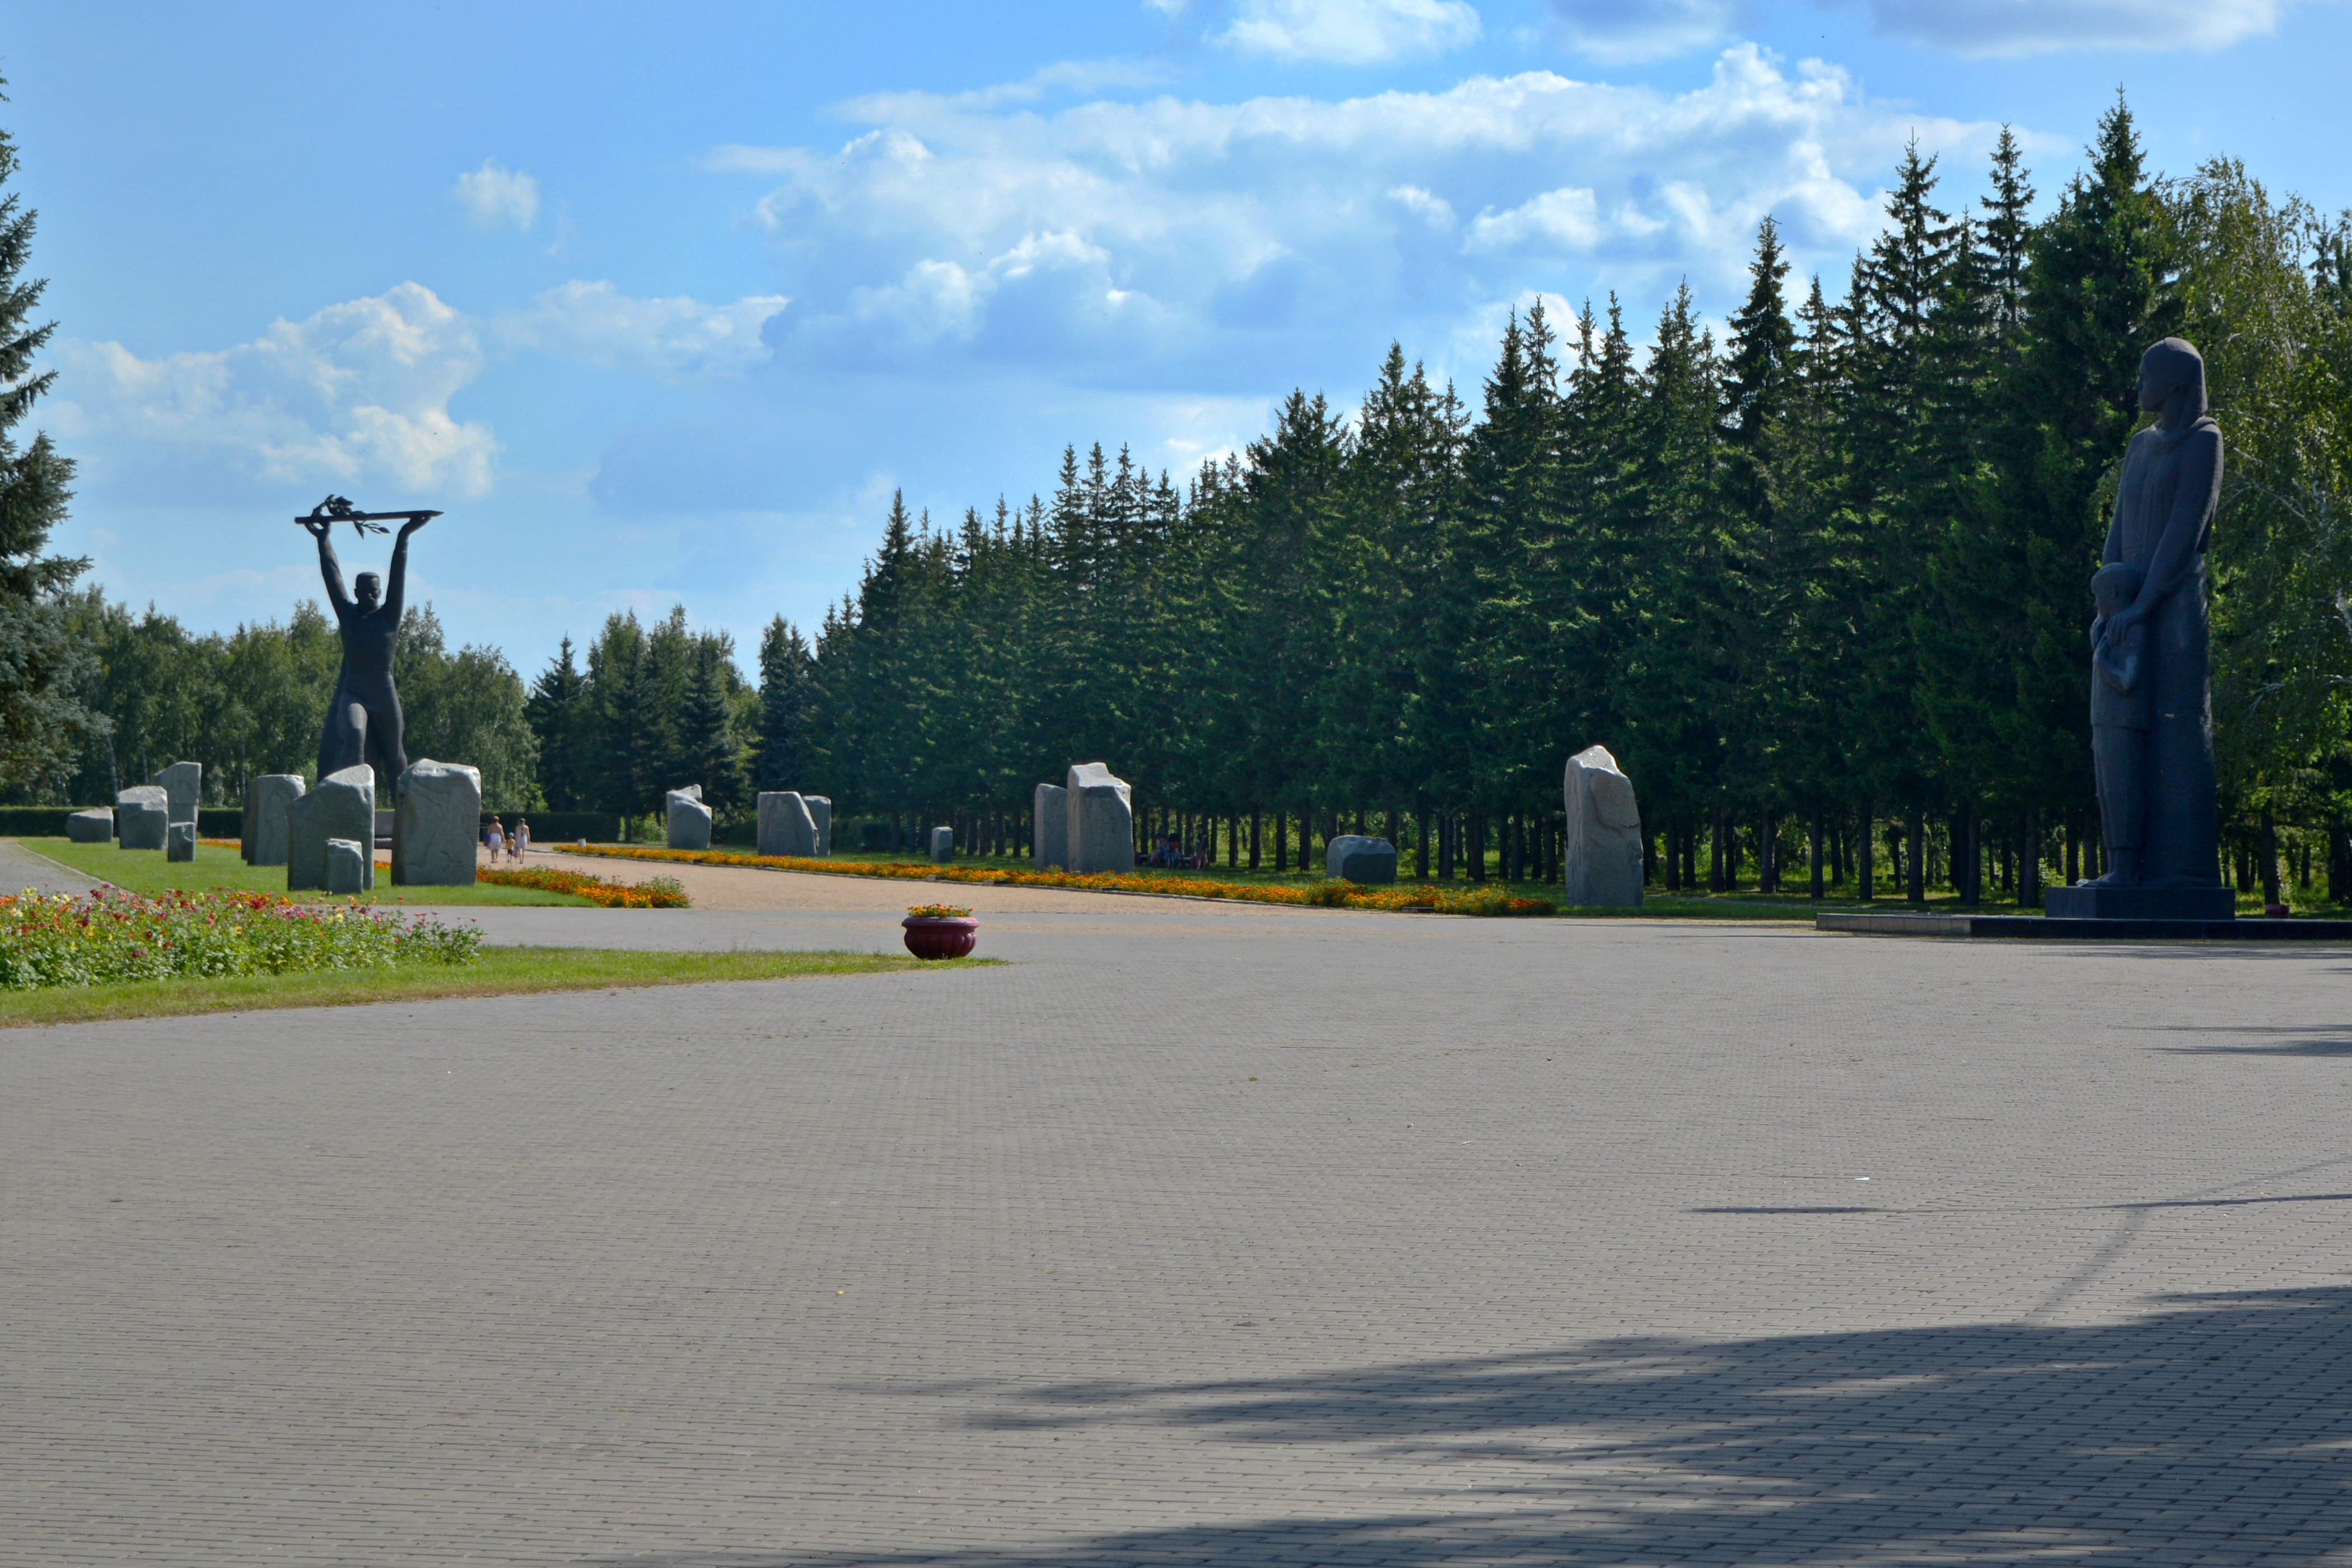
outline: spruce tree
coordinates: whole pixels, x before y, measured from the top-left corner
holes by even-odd
[[[682,752],[679,771],[702,786],[702,799],[717,813],[737,812],[745,803],[745,775],[741,748],[734,735],[727,675],[730,673],[725,640],[716,636],[698,639],[695,668],[678,722]]]
[[[760,682],[760,721],[754,774],[759,791],[814,791],[807,781],[813,756],[805,729],[811,700],[811,652],[801,634],[780,615],[763,631],[759,653]]]
[[[587,684],[576,665],[572,642],[567,635],[561,641],[559,653],[534,685],[525,711],[539,745],[541,787],[551,807],[562,812],[581,810],[588,786],[582,758]]]
[[[54,530],[66,517],[73,463],[57,452],[45,432],[21,447],[14,433],[56,381],[56,371],[33,374],[33,360],[53,334],[55,323],[31,324],[47,282],[25,278],[37,216],[13,190],[0,200],[0,789],[24,791],[71,771],[89,735],[106,727],[78,695],[89,674],[91,652],[67,628],[63,596],[89,561],[43,553]],[[0,131],[0,188],[15,177],[19,159],[12,139]]]

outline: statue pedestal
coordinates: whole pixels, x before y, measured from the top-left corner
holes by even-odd
[[[2226,884],[2203,887],[2076,886],[2046,889],[2044,897],[2046,915],[2052,919],[2154,921],[2234,921],[2236,895]]]

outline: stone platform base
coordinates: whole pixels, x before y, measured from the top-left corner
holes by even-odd
[[[2043,898],[2049,919],[2214,921],[2235,919],[2235,892],[2228,886],[2191,887],[2116,887],[2092,884],[2048,888]]]
[[[1861,934],[1953,938],[2006,938],[2014,940],[2245,941],[2352,942],[2352,921],[2295,919],[2157,920],[1906,913],[1823,913],[1816,916],[1817,930]]]

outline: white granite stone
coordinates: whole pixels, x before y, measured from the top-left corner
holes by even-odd
[[[1080,874],[1134,869],[1135,860],[1131,790],[1128,784],[1111,773],[1105,763],[1092,763],[1073,765],[1067,773],[1068,869]]]
[[[703,850],[710,847],[712,812],[701,800],[699,784],[668,792],[666,800],[666,844],[668,848],[685,850]]]
[[[833,804],[829,797],[810,795],[803,797],[805,805],[811,815],[814,828],[814,855],[819,858],[828,857],[830,853],[832,826]]]
[[[814,857],[817,852],[817,829],[806,798],[796,792],[761,792],[757,798],[757,854],[772,857]]]
[[[481,816],[480,773],[473,767],[422,758],[406,768],[395,784],[391,853],[392,882],[396,886],[470,886],[477,881],[476,842]]]
[[[373,888],[374,773],[370,765],[357,764],[328,775],[313,788],[289,803],[287,809],[288,890],[320,889],[326,888],[328,840],[342,839],[368,847],[362,875],[362,889]]]
[[[1066,869],[1068,863],[1068,836],[1067,791],[1061,785],[1039,783],[1034,789],[1032,826],[1034,869]]]
[[[122,849],[164,849],[168,822],[168,794],[162,786],[139,784],[118,792],[116,839]]]
[[[1568,760],[1564,783],[1565,829],[1562,847],[1563,900],[1572,906],[1630,907],[1643,903],[1644,877],[1641,821],[1633,786],[1606,749],[1595,744]]]

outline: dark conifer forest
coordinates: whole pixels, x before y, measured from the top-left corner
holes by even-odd
[[[1408,867],[1435,875],[1551,876],[1565,758],[1603,743],[1637,784],[1658,886],[2020,896],[2098,864],[2087,718],[2089,596],[2144,349],[2170,333],[2200,346],[2229,461],[2209,567],[2225,833],[2240,878],[2318,877],[2346,893],[2352,671],[2352,221],[2273,194],[2227,159],[2175,180],[2150,173],[2120,100],[2077,172],[2044,203],[2008,135],[1986,169],[1957,170],[1916,145],[1903,162],[1880,234],[1841,279],[1795,277],[1770,218],[1757,230],[1748,287],[1717,342],[1685,287],[1649,321],[1616,298],[1514,315],[1480,386],[1441,385],[1394,345],[1355,408],[1299,390],[1245,451],[1181,477],[1148,471],[1124,449],[1073,446],[1038,494],[934,520],[894,502],[862,580],[808,635],[777,618],[746,680],[726,636],[618,616],[523,688],[493,650],[463,650],[502,697],[444,719],[456,688],[424,707],[493,772],[493,804],[636,816],[689,780],[739,822],[760,788],[828,794],[841,817],[959,824],[967,845],[1017,850],[1034,784],[1099,758],[1136,786],[1140,830],[1177,832],[1229,865],[1298,866],[1302,837],[1364,827],[1397,837]],[[112,673],[87,694],[115,719],[115,754],[139,724]],[[92,594],[76,610],[123,647],[125,619]],[[96,751],[49,794],[99,784]],[[300,615],[278,634],[306,647],[319,633]]]

